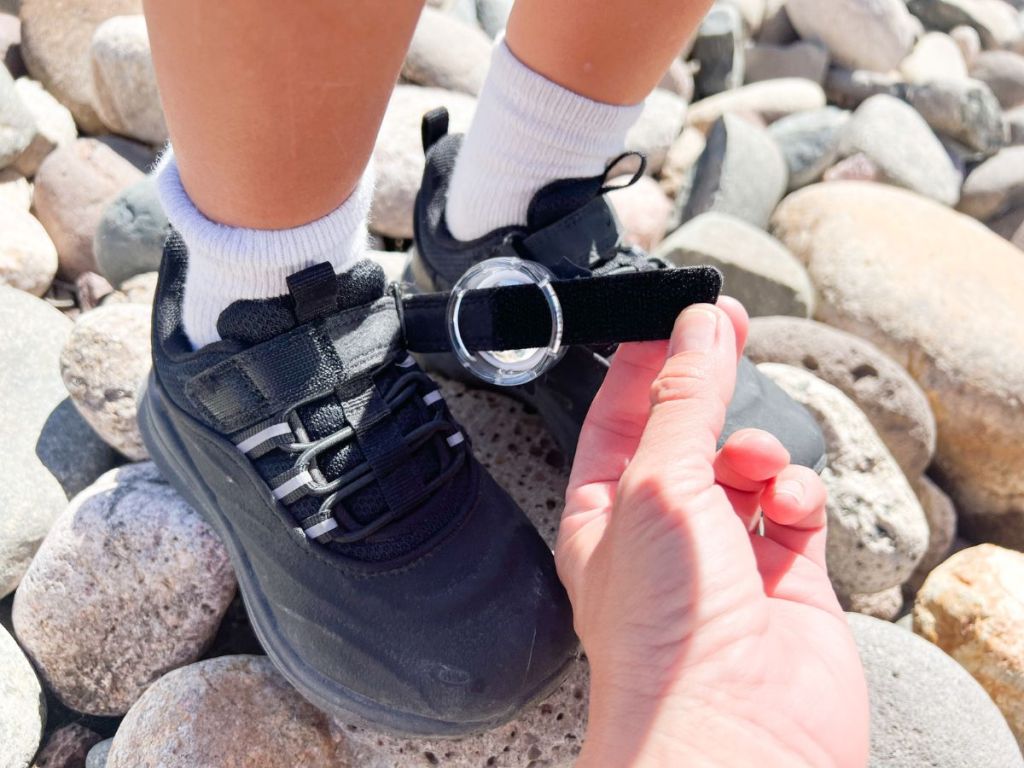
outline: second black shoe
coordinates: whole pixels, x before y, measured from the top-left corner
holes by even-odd
[[[543,265],[559,282],[597,275],[610,276],[664,269],[667,265],[635,248],[624,246],[618,221],[607,199],[607,173],[596,177],[555,181],[538,192],[531,202],[526,225],[499,228],[476,240],[460,241],[451,234],[444,219],[448,188],[463,137],[447,133],[447,112],[438,108],[423,119],[423,137],[426,165],[414,212],[414,249],[404,278],[408,290],[428,292],[450,290],[470,268],[492,258],[510,256]],[[607,372],[614,345],[571,347],[558,364],[527,383],[502,390],[536,408],[564,453],[571,459],[588,409]],[[777,436],[789,451],[793,462],[821,471],[826,461],[824,437],[811,414],[759,371],[746,357],[740,361],[734,396],[729,407],[721,441],[741,428],[761,428]],[[450,377],[481,384],[455,356],[447,353],[418,355],[425,367]],[[652,292],[640,297],[636,316],[642,319],[646,304],[660,299]]]
[[[253,626],[271,660],[296,688],[319,707],[346,722],[366,723],[402,734],[457,736],[497,726],[556,686],[577,650],[569,601],[556,575],[552,554],[523,513],[474,458],[468,442],[434,384],[407,353],[401,325],[402,305],[387,291],[382,270],[366,260],[340,278],[324,263],[289,278],[290,296],[232,303],[219,318],[221,341],[193,352],[181,326],[181,299],[188,256],[182,240],[173,234],[165,250],[154,308],[153,371],[139,409],[140,426],[151,457],[170,481],[216,530],[228,548]],[[421,332],[430,332],[432,311],[417,304]]]

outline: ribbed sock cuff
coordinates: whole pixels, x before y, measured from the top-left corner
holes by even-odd
[[[568,90],[526,66],[499,37],[493,51],[490,69],[478,101],[476,112],[460,152],[449,191],[446,220],[453,235],[467,241],[500,226],[525,223],[528,206],[534,194],[546,184],[559,179],[593,176],[603,172],[606,162],[623,150],[626,134],[642,112],[643,104],[624,106],[601,103]]]
[[[211,220],[198,210],[183,186],[174,154],[169,148],[154,171],[158,194],[168,219],[184,240],[189,252],[183,303],[184,330],[196,348],[220,339],[216,327],[220,312],[236,300],[269,298],[287,293],[287,276],[306,267],[325,261],[331,263],[337,273],[343,272],[366,253],[368,238],[366,223],[373,192],[373,172],[368,168],[347,200],[326,216],[295,228],[267,230],[228,226]]]

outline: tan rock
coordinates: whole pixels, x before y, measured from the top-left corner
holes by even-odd
[[[46,157],[35,179],[34,205],[38,217],[56,245],[60,261],[61,276],[72,279],[84,272],[97,271],[93,247],[95,231],[106,207],[123,189],[142,178],[142,173],[107,146],[94,139],[80,139],[56,150]]]
[[[68,109],[61,104],[37,82],[26,77],[21,77],[15,83],[15,90],[36,124],[36,133],[30,145],[13,165],[18,171],[28,177],[34,176],[45,157],[56,148],[73,142],[77,136],[77,129],[73,117]]]
[[[351,765],[342,740],[331,733],[330,719],[299,695],[263,656],[225,656],[190,665],[163,676],[138,700],[121,723],[108,754],[107,768],[194,768],[198,766],[284,768],[303,766],[343,767]]]
[[[910,372],[929,398],[938,426],[936,466],[961,515],[961,523],[968,537],[1024,548],[1024,442],[1020,428],[1024,421],[1024,356],[1007,353],[1024,347],[1024,325],[1020,321],[1024,298],[1020,251],[976,221],[912,193],[882,185],[859,182],[835,182],[808,187],[786,198],[773,217],[774,232],[807,266],[818,295],[817,318],[874,342]]]
[[[133,461],[139,461],[148,457],[137,423],[136,402],[150,368],[150,307],[139,303],[116,303],[83,313],[77,320],[61,355],[61,374],[73,402],[83,417],[107,443]]]
[[[1020,744],[1024,747],[1024,634],[1020,631],[1024,623],[1024,554],[992,545],[979,545],[956,554],[932,572],[918,593],[914,609],[914,631],[938,646],[964,666],[986,690],[1001,710]]]
[[[38,296],[42,295],[51,284],[57,269],[57,251],[51,239],[39,221],[27,211],[0,203],[0,284],[10,285]]]
[[[93,83],[89,57],[89,48],[93,33],[98,25],[112,16],[141,13],[141,0],[90,0],[86,2],[71,0],[23,0],[20,11],[22,23],[22,54],[29,73],[70,110],[83,130],[94,133],[103,131],[103,126],[93,106]]]
[[[679,194],[688,192],[689,184],[689,175],[706,147],[706,140],[704,134],[698,129],[688,126],[673,143],[669,149],[661,172],[660,183],[664,191],[670,198],[675,199]]]
[[[491,40],[478,26],[467,24],[450,14],[425,7],[419,19],[402,68],[402,76],[407,81],[426,86],[448,89],[465,93],[475,96],[480,91],[489,66],[491,51]]]
[[[918,41],[912,52],[900,65],[900,70],[906,80],[912,83],[925,83],[945,79],[962,79],[968,77],[968,70],[958,43],[949,35],[939,32],[929,32]]]
[[[838,595],[840,604],[844,610],[869,616],[886,621],[894,621],[900,614],[904,605],[903,593],[900,585],[896,585],[876,593],[856,594],[848,596]]]
[[[787,115],[824,107],[826,103],[824,90],[816,83],[798,78],[782,78],[747,85],[700,100],[691,105],[687,117],[687,124],[706,132],[715,121],[724,114],[732,112],[755,112],[769,122]]]

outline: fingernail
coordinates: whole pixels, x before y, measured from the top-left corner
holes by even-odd
[[[718,321],[718,315],[711,310],[700,307],[691,307],[683,312],[678,338],[673,337],[670,350],[671,354],[684,351],[698,351],[702,352],[710,350],[714,343],[716,336]]]
[[[805,492],[804,486],[799,480],[787,479],[776,483],[775,488],[775,495],[789,495],[798,502],[803,500]]]

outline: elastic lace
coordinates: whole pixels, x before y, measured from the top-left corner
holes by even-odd
[[[419,506],[457,473],[465,462],[465,449],[452,450],[450,445],[449,450],[442,453],[454,456],[432,480],[398,508],[391,509],[368,524],[360,524],[339,503],[375,481],[373,467],[366,461],[330,481],[307,483],[306,493],[324,498],[318,510],[312,517],[322,520],[332,516],[349,530],[340,534],[337,529],[326,534],[333,542],[348,544],[362,541]],[[317,440],[290,443],[281,447],[285,452],[298,455],[295,466],[299,472],[311,470],[320,455],[330,449],[343,447],[355,438],[355,430],[347,424],[340,429]],[[395,381],[384,396],[384,400],[393,412],[420,391],[420,385],[433,385],[432,380],[423,372],[414,370],[404,374]],[[435,417],[403,436],[403,447],[410,452],[418,451],[440,433],[450,433],[453,425],[445,416],[443,404]],[[387,465],[403,449],[396,446],[382,461]]]

